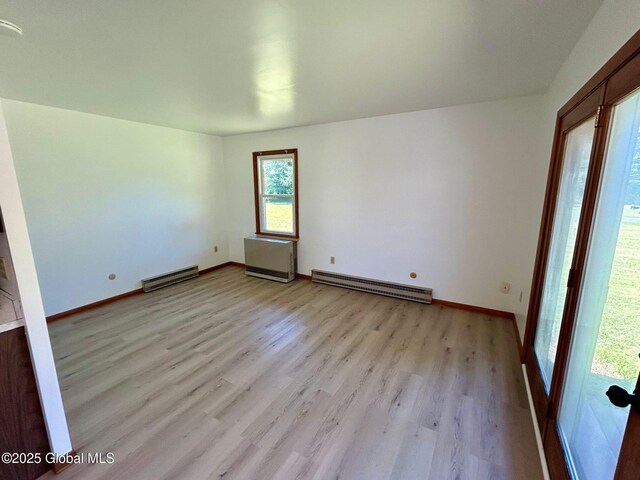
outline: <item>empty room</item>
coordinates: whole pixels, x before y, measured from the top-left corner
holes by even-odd
[[[303,480],[570,480],[640,480],[640,41],[640,3],[636,0],[411,0],[1,1],[0,11],[0,480]]]

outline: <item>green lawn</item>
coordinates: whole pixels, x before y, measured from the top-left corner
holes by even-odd
[[[640,364],[638,357],[640,350],[640,223],[623,222],[620,232],[610,280],[607,301],[604,311],[594,360],[601,365],[608,373],[620,378],[633,379],[637,377]],[[639,210],[631,211],[625,208],[625,217],[640,217]]]
[[[293,228],[292,203],[277,203],[273,201],[268,201],[266,204],[266,212],[267,228],[269,231],[273,231],[289,233],[293,233]]]

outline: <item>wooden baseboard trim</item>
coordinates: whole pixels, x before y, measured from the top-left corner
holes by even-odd
[[[440,305],[467,311],[483,314],[490,316],[504,318],[511,321],[514,333],[518,351],[518,355],[521,363],[524,363],[524,352],[518,327],[515,314],[511,312],[497,310],[471,305],[454,302],[438,299],[433,299],[432,305]]]
[[[66,458],[70,458],[78,456],[76,450],[72,450],[64,455],[62,460],[53,463],[52,468],[53,472],[57,475],[59,474],[75,463],[75,462],[63,460]]]
[[[517,344],[519,357],[521,363],[525,363],[524,355],[524,351],[518,326],[517,323],[515,315],[513,315],[512,318],[512,323]]]
[[[112,303],[122,300],[126,298],[144,293],[141,288],[111,297],[66,311],[46,317],[47,323],[51,323],[64,318],[90,310]],[[230,266],[235,265],[235,262],[228,262],[214,266],[199,271],[200,276]]]
[[[495,317],[499,317],[503,318],[510,319],[514,318],[514,314],[510,312],[492,309],[466,304],[448,301],[447,300],[437,299],[434,298],[432,302],[433,305],[439,305],[443,306],[482,314]]]
[[[510,312],[492,309],[434,298],[432,304],[483,314],[490,316],[504,318],[512,321],[513,326],[517,343],[518,350],[521,362],[523,358],[523,349],[515,316],[514,314]],[[125,298],[143,293],[141,288],[136,290],[112,297],[67,311],[63,312],[47,317],[47,324],[57,320],[121,300]],[[203,275],[228,267],[244,268],[245,264],[238,262],[229,261],[218,265],[201,270],[199,273]],[[309,275],[297,273],[297,279],[310,281],[312,277]]]
[[[221,264],[204,269],[200,270],[199,273],[200,275],[204,275],[227,267],[232,265],[234,263],[232,262],[226,262]]]
[[[89,304],[46,317],[47,323],[51,323],[64,318],[90,310],[136,295],[142,294],[143,292],[142,288],[141,288],[111,297]]]

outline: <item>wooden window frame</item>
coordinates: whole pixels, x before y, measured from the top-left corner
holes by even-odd
[[[299,241],[299,219],[298,156],[298,148],[289,149],[264,151],[253,152],[254,199],[255,207],[256,235],[265,237],[286,239]],[[259,157],[276,156],[279,155],[293,155],[294,183],[294,193],[293,197],[294,207],[294,234],[276,233],[263,230],[260,211],[260,180]]]
[[[640,30],[557,112],[557,117],[538,242],[522,355],[531,389],[535,413],[541,433],[550,475],[553,480],[571,478],[557,424],[557,420],[575,325],[578,300],[582,288],[583,276],[603,166],[612,110],[615,103],[640,85]],[[582,207],[572,265],[575,281],[567,291],[550,390],[547,394],[534,350],[534,343],[541,303],[562,168],[565,140],[569,131],[596,113],[597,122]],[[615,479],[630,478],[624,469],[631,468],[636,475],[635,467],[619,463]],[[626,427],[637,429],[638,423],[636,419]],[[619,458],[623,458],[622,450]]]

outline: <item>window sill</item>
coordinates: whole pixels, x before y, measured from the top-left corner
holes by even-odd
[[[255,234],[257,237],[266,238],[271,238],[275,239],[284,240],[299,241],[299,237],[298,236],[288,235],[282,235],[256,232]]]

